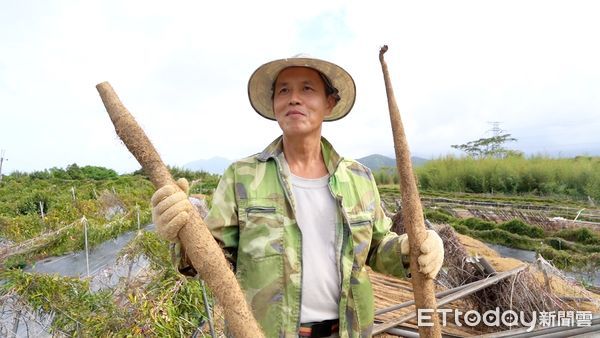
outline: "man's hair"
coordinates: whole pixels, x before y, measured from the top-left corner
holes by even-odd
[[[331,94],[335,100],[335,103],[339,102],[341,98],[339,94],[339,90],[333,86],[333,85],[330,80],[326,75],[319,71],[313,68],[310,69],[313,69],[318,73],[324,84],[326,97],[329,97]],[[272,84],[271,89],[271,99],[273,102],[275,91],[275,85],[277,80],[277,76]]]

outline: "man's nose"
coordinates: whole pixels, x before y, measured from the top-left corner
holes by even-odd
[[[290,94],[290,105],[297,105],[301,103],[301,99],[299,91],[295,90],[292,90]]]

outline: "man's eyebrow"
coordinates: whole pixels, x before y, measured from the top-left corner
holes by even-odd
[[[315,81],[314,81],[310,79],[307,79],[302,81],[302,84],[314,84]],[[282,86],[289,85],[289,82],[277,82],[276,81],[275,86]]]

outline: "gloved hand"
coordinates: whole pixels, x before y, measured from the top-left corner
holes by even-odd
[[[442,266],[444,258],[444,249],[442,240],[434,230],[427,230],[427,236],[420,247],[421,254],[418,259],[419,267],[419,271],[423,273],[432,279],[434,279]],[[402,255],[407,256],[410,254],[410,248],[407,235],[403,235],[400,244]]]
[[[189,186],[188,182],[184,177],[177,180],[177,186],[173,185],[167,185],[162,187],[155,192],[151,198],[152,210],[152,218],[155,225],[157,233],[160,237],[173,242],[177,240],[179,231],[183,226],[187,224],[191,210],[191,205],[188,201],[188,196]]]

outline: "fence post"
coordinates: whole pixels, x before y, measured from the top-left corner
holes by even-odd
[[[73,201],[74,203],[76,200],[75,193],[75,189],[73,185],[70,190],[71,190]]]
[[[39,201],[40,213],[42,220],[43,221],[45,217],[43,209],[43,205],[44,205],[42,201]]]
[[[89,257],[88,238],[88,233],[87,235],[88,229],[88,222],[85,216],[83,216],[81,221],[82,221],[84,228],[84,236],[85,248],[86,264],[86,268],[88,278],[90,276],[89,261]]]
[[[138,231],[139,231],[141,226],[140,223],[140,209],[139,205],[136,204],[137,221],[137,223]]]

